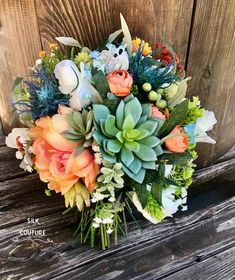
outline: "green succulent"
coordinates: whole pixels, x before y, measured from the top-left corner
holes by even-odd
[[[163,214],[162,207],[159,205],[150,192],[148,192],[147,197],[147,204],[145,210],[154,218],[159,222],[163,219],[164,215]]]
[[[63,134],[63,136],[71,141],[76,142],[82,141],[84,142],[83,146],[86,147],[90,146],[92,143],[92,135],[93,119],[93,115],[92,111],[88,111],[84,109],[83,110],[82,112],[74,111],[70,114],[67,115],[67,119],[72,129],[66,130]]]
[[[121,162],[124,172],[132,179],[140,183],[144,180],[146,169],[156,169],[156,164],[157,156],[163,153],[160,139],[156,137],[156,135],[164,121],[160,119],[151,117],[151,104],[141,104],[136,97],[130,95],[123,100],[121,100],[114,116],[110,111],[107,106],[100,104],[93,104],[94,123],[95,129],[93,133],[94,138],[100,146],[103,159],[111,163]]]

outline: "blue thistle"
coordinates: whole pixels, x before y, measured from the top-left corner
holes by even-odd
[[[14,106],[20,114],[27,112],[31,114],[33,120],[39,119],[44,116],[50,116],[56,114],[58,109],[58,105],[68,105],[69,101],[67,95],[62,94],[59,90],[57,81],[54,76],[48,74],[43,67],[32,74],[35,79],[34,81],[25,81],[26,85],[28,86],[28,90],[30,94],[29,100],[25,101],[18,101],[14,103]]]
[[[141,49],[139,49],[136,53],[130,60],[129,72],[132,74],[134,80],[134,84],[141,85],[145,83],[149,83],[151,84],[153,88],[158,88],[162,86],[163,84],[168,83],[170,84],[176,82],[179,78],[172,73],[172,69],[174,65],[174,61],[173,61],[169,64],[166,66],[159,62],[148,56],[147,57],[143,57],[141,53]]]

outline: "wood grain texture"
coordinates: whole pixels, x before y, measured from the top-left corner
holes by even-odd
[[[55,37],[60,36],[70,36],[75,38],[82,44],[91,48],[97,48],[107,37],[113,30],[112,19],[112,5],[113,1],[105,0],[95,0],[91,1],[87,0],[79,0],[81,1],[73,0],[66,1],[60,0],[54,0],[50,1],[46,0],[36,0],[36,4],[39,26],[43,47],[47,51],[50,43],[55,41]],[[120,29],[120,23],[118,27]]]
[[[56,212],[60,212],[62,213],[65,209],[64,202],[64,198],[59,195],[53,195],[49,197],[45,195],[44,190],[47,185],[40,181],[37,174],[33,174],[25,177],[16,179],[10,180],[0,183],[0,194],[1,198],[0,211],[0,229],[8,227],[15,224],[21,223],[28,218],[29,214],[38,217],[44,216]],[[18,214],[20,211],[20,215]]]
[[[152,0],[141,0],[137,1],[133,0],[125,1],[114,0],[114,10],[113,14],[114,26],[120,26],[119,14],[121,11],[127,22],[133,37],[137,36],[146,40],[152,45],[156,42],[161,40],[161,36],[166,39],[171,43],[181,59],[182,64],[184,64],[186,56],[191,20],[193,4],[192,0]]]
[[[193,0],[142,0],[138,1],[132,0],[127,1],[111,0],[95,0],[91,1],[87,0],[78,1],[74,0],[67,1],[57,0],[50,1],[44,0],[36,0],[40,33],[42,37],[43,47],[47,49],[50,42],[54,41],[56,36],[71,36],[77,39],[84,44],[92,48],[96,48],[107,39],[108,35],[112,32],[120,28],[120,12],[124,15],[133,37],[139,36],[153,44],[160,39],[160,34],[174,44],[176,50],[178,51],[183,63],[184,63],[186,56],[192,12]]]
[[[0,147],[0,182],[2,181],[9,180],[13,178],[17,178],[18,177],[27,175],[28,173],[23,170],[24,169],[19,168],[20,162],[20,160],[17,160],[15,156],[16,150],[14,149],[9,148],[5,146]]]
[[[12,110],[11,105],[11,90],[13,85],[14,79],[18,76],[26,77],[29,71],[30,66],[34,65],[34,61],[37,56],[39,51],[41,48],[40,38],[38,30],[37,19],[35,11],[34,1],[30,0],[1,0],[0,9],[0,65],[1,63],[0,72],[0,115],[5,133],[9,132],[9,115]],[[17,125],[13,122],[13,126]]]
[[[180,280],[184,279],[197,280],[230,280],[234,279],[235,271],[235,247],[222,252],[213,256],[208,259],[201,261],[203,260],[198,259],[198,263],[180,271],[173,274],[170,276],[163,279],[170,280]]]
[[[153,225],[146,222],[143,223],[143,232],[130,225],[130,230],[128,238],[121,238],[119,245],[107,251],[92,250],[85,246],[80,246],[69,233],[73,229],[68,226],[68,220],[71,224],[71,215],[67,221],[57,213],[45,216],[41,220],[42,224],[39,228],[47,230],[47,238],[52,239],[54,243],[46,244],[45,238],[36,239],[21,235],[17,244],[11,240],[19,234],[20,229],[29,229],[36,228],[24,223],[0,231],[1,268],[0,273],[1,280],[11,276],[11,279],[50,279],[54,277],[58,279],[141,279],[158,279],[181,269],[198,263],[198,255],[202,259],[206,259],[232,247],[235,241],[234,233],[234,227],[227,230],[217,230],[223,228],[224,223],[229,223],[235,212],[235,202],[233,198],[211,208],[198,210],[192,214],[186,213],[174,221],[165,221],[157,225]],[[197,236],[197,242],[193,242]]]
[[[211,1],[197,0],[196,5],[195,16],[192,30],[187,69],[188,75],[193,75],[193,79],[190,83],[189,96],[196,95],[200,96],[202,105],[215,112],[218,122],[211,134],[217,141],[217,145],[211,145],[207,144],[199,145],[199,163],[204,166],[210,164],[224,154],[235,142],[235,113],[234,109],[235,101],[235,44],[235,1],[231,0],[221,1],[219,0]]]

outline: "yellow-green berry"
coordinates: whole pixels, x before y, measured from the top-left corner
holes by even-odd
[[[165,100],[160,100],[156,102],[156,106],[161,109],[162,109],[166,108],[167,104]]]
[[[158,88],[156,92],[161,95],[163,94],[164,90],[161,88],[159,88],[159,90]]]
[[[142,85],[142,89],[146,92],[147,92],[151,91],[152,87],[150,83],[145,83]]]
[[[156,101],[157,99],[157,93],[154,91],[152,90],[150,91],[148,96],[150,101]]]
[[[162,97],[161,94],[157,93],[156,100],[157,101],[161,100]]]

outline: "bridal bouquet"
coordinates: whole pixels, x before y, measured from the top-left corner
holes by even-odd
[[[193,162],[197,156],[195,149],[197,142],[216,143],[206,133],[216,122],[214,114],[201,107],[198,97],[193,97],[191,101],[185,97],[189,77],[185,77],[184,67],[180,64],[178,56],[166,40],[157,43],[152,47],[146,42],[139,38],[132,39],[125,21],[121,14],[121,29],[111,34],[106,42],[95,50],[90,50],[71,37],[57,37],[57,41],[65,45],[61,50],[55,42],[50,45],[50,52],[41,51],[28,81],[17,78],[14,87],[14,100],[13,105],[19,115],[19,119],[26,128],[14,128],[6,139],[6,144],[10,147],[17,149],[16,158],[22,160],[20,167],[30,172],[36,170],[41,180],[47,184],[46,194],[50,195],[54,191],[64,196],[67,211],[76,209],[79,213],[78,227],[76,233],[84,244],[88,239],[92,247],[99,239],[102,249],[110,247],[112,236],[117,243],[118,232],[126,233],[126,217],[135,219],[135,207],[147,219],[153,223],[158,223],[166,217],[171,217],[177,210],[186,211],[187,189],[191,183],[195,166]],[[122,34],[125,35],[120,44],[115,40]]]

